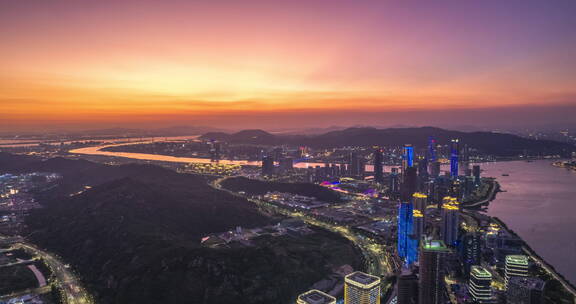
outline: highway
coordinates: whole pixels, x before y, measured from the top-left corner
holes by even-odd
[[[89,293],[80,285],[80,281],[72,271],[66,267],[64,263],[55,256],[39,249],[33,245],[23,242],[12,244],[12,249],[22,249],[31,254],[43,260],[45,264],[49,267],[55,276],[63,294],[64,303],[69,304],[92,304],[94,303]]]

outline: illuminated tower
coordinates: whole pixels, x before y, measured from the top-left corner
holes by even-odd
[[[528,257],[524,255],[507,255],[505,259],[505,282],[507,289],[510,278],[515,277],[528,277],[528,269],[529,265],[528,261]]]
[[[383,178],[383,156],[382,152],[384,152],[380,149],[376,149],[374,152],[374,181],[378,183],[382,183],[384,179]]]
[[[317,290],[311,290],[298,296],[296,304],[336,304],[336,298],[333,297],[321,291]]]
[[[470,273],[469,288],[470,293],[475,303],[493,303],[494,299],[492,295],[491,282],[492,284],[492,274],[484,268],[480,266],[472,266]]]
[[[376,276],[371,275],[361,272],[353,272],[345,277],[344,298],[344,304],[380,304],[380,278]]]
[[[442,206],[442,222],[441,231],[442,237],[446,245],[451,246],[455,246],[458,239],[459,221],[459,203],[454,199],[450,197],[447,202],[445,197],[445,201]]]
[[[459,154],[459,140],[457,139],[452,139],[451,144],[451,148],[450,169],[450,176],[453,178],[457,178],[459,174],[458,172]]]
[[[451,252],[446,246],[442,240],[436,240],[422,239],[420,247],[419,270],[419,304],[444,304],[444,291],[445,287],[444,273],[445,255]]]
[[[405,146],[404,144],[403,163],[403,175],[407,168],[413,167],[414,156],[414,152],[413,148],[410,144],[406,144]]]
[[[406,265],[410,265],[417,261],[417,245],[418,241],[413,238],[414,224],[413,212],[413,208],[412,203],[408,202],[401,202],[399,207],[398,216],[398,237],[397,246],[398,254],[404,261]]]

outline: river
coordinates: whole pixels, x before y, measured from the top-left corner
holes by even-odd
[[[496,216],[505,222],[507,226],[519,235],[543,258],[572,283],[576,283],[576,172],[552,166],[551,161],[541,160],[532,162],[518,161],[487,163],[481,164],[484,176],[496,177],[505,192],[498,193],[496,199],[490,203],[487,213],[492,216]],[[509,174],[509,176],[502,176],[502,174]]]

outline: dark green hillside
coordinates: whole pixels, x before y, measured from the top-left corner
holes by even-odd
[[[239,226],[246,228],[263,226],[275,223],[279,220],[262,215],[251,202],[209,187],[206,179],[200,176],[183,174],[152,165],[134,165],[110,166],[83,161],[58,158],[43,161],[33,158],[0,154],[0,172],[25,172],[40,171],[60,173],[63,177],[51,190],[35,195],[45,207],[34,211],[27,219],[30,240],[41,247],[58,254],[79,273],[84,283],[96,297],[98,303],[204,303],[208,304],[247,303],[292,303],[296,296],[343,264],[349,264],[359,269],[361,255],[349,241],[331,233],[319,230],[312,234],[302,236],[258,237],[250,248],[239,245],[218,249],[201,247],[200,239],[208,234],[227,231]]]
[[[358,268],[360,255],[348,241],[324,231],[301,237],[261,237],[254,242],[256,246],[225,249],[200,248],[199,238],[209,232],[224,231],[238,225],[249,227],[268,224],[270,220],[241,206],[250,203],[233,197],[215,200],[200,197],[186,197],[174,189],[166,189],[154,184],[147,184],[130,179],[122,179],[105,184],[37,211],[28,220],[33,231],[30,236],[33,241],[58,253],[79,270],[91,290],[95,291],[101,303],[238,303],[238,298],[244,303],[287,303],[301,292],[342,264],[351,264]]]

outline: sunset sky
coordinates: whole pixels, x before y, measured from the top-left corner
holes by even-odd
[[[515,114],[530,113],[540,123],[574,122],[576,111],[576,0],[484,0],[480,1],[338,0],[247,1],[243,0],[97,0],[0,0],[0,130],[73,127],[84,128],[127,126],[137,127],[188,124],[228,127],[272,127],[399,123],[400,118],[406,124],[435,124],[454,116],[455,122],[480,124],[493,113],[501,122],[523,123],[529,117]]]

